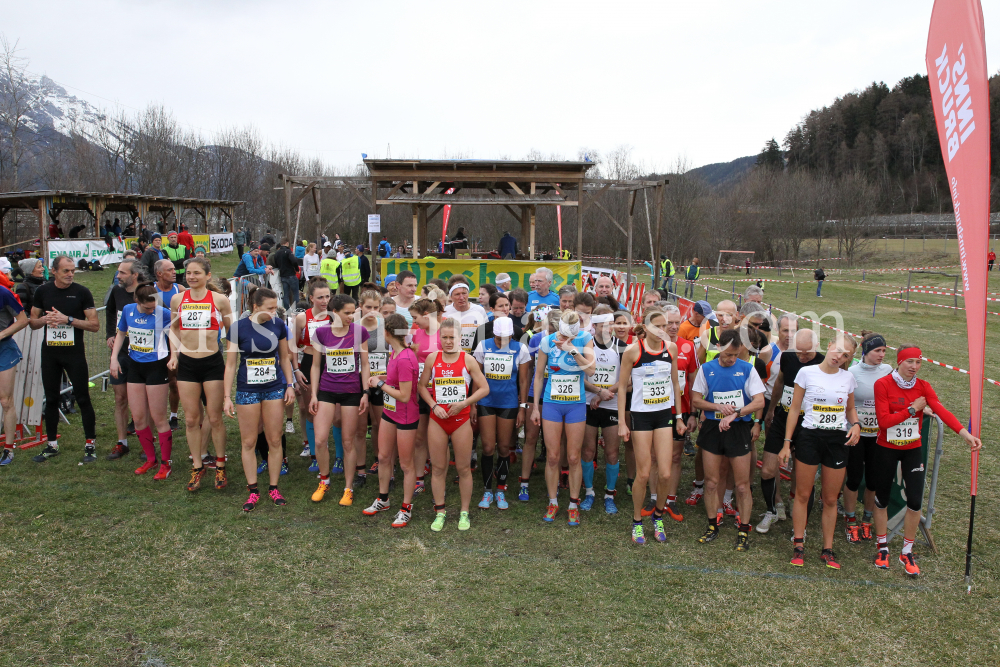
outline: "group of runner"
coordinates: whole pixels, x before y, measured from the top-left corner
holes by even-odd
[[[126,409],[130,411],[144,461],[134,473],[165,481],[172,472],[172,434],[180,401],[192,466],[187,490],[198,491],[207,468],[215,468],[215,489],[227,487],[224,414],[238,418],[248,496],[242,510],[254,511],[262,496],[256,475],[268,471],[268,497],[276,506],[287,504],[277,485],[288,469],[282,423],[297,401],[305,439],[302,452],[320,481],[310,500],[323,502],[333,475],[345,474],[339,505],[350,507],[370,472],[378,472],[378,495],[362,513],[373,516],[390,510],[396,461],[402,470],[402,499],[391,526],[406,527],[413,519],[413,501],[430,471],[434,513],[431,531],[445,529],[449,462],[456,467],[460,505],[458,530],[469,530],[477,436],[483,442],[478,462],[484,489],[478,508],[507,510],[510,468],[516,461],[518,430],[524,428],[517,499],[526,503],[540,434],[545,448],[546,523],[559,516],[559,489],[568,490],[567,523],[574,527],[593,506],[597,448],[604,448],[604,510],[614,515],[623,443],[627,491],[632,497],[632,541],[645,545],[644,519],[651,516],[654,541],[667,541],[665,519],[684,520],[676,497],[686,443],[697,430],[694,486],[686,504],[704,503],[708,523],[699,543],[716,540],[728,515],[737,524],[736,551],[750,549],[753,470],[758,466],[755,442],[765,432],[759,487],[767,509],[755,526],[760,535],[787,517],[779,480],[791,479],[793,565],[804,565],[805,526],[815,500],[815,479],[821,479],[823,564],[839,570],[833,544],[842,493],[848,543],[877,539],[877,567],[889,567],[886,509],[897,468],[901,466],[908,507],[900,562],[910,576],[920,573],[911,551],[920,516],[924,470],[920,454],[922,413],[937,415],[975,450],[982,446],[938,401],[929,384],[916,378],[922,354],[915,345],[899,345],[895,368],[883,362],[888,346],[883,336],[869,332],[860,343],[860,360],[851,365],[860,342],[841,333],[821,353],[817,336],[788,313],[774,323],[751,287],[740,310],[732,301],[695,303],[686,317],[658,291],[647,291],[639,323],[613,296],[610,278],[598,279],[594,295],[566,287],[554,293],[552,271],[541,267],[531,278],[532,292],[481,284],[479,303],[470,300],[470,283],[461,275],[427,284],[418,299],[418,277],[406,270],[392,277],[390,289],[370,285],[357,296],[333,293],[323,276],[311,276],[304,289],[308,309],[285,314],[274,291],[261,286],[249,291],[247,313],[233,314],[229,297],[213,282],[209,260],[194,257],[185,263],[186,290],[171,283],[168,269],[146,281],[136,259],[122,261],[108,303],[107,323],[119,440],[107,459],[128,455]],[[36,288],[28,317],[15,295],[0,289],[0,402],[4,409],[6,442],[0,466],[13,459],[13,371],[21,356],[10,337],[24,326],[46,329],[41,361],[48,445],[34,460],[42,462],[58,455],[59,396],[64,372],[72,383],[86,438],[83,463],[96,460],[95,426],[82,333],[99,329],[92,295],[73,281],[73,260],[61,256],[52,262],[53,280]],[[366,436],[370,427],[378,462],[367,470]],[[858,522],[857,504],[862,478],[864,514]]]

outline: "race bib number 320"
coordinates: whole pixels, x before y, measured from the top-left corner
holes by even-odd
[[[721,405],[728,405],[733,407],[737,411],[741,409],[745,406],[743,394],[743,390],[736,390],[727,392],[713,392],[713,397],[712,402]],[[721,420],[726,416],[721,412],[715,412],[715,419]]]
[[[857,410],[858,417],[861,424],[861,435],[866,436],[875,436],[878,432],[878,423],[875,409],[872,407],[859,407]]]

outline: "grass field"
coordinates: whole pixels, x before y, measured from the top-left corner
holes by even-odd
[[[810,538],[805,569],[790,567],[790,521],[753,538],[749,554],[733,552],[734,528],[727,524],[720,539],[707,546],[695,542],[705,523],[704,508],[685,508],[686,520],[669,524],[667,544],[631,545],[629,496],[619,493],[619,515],[608,518],[600,508],[585,514],[580,528],[566,527],[564,510],[554,525],[542,522],[545,502],[540,468],[532,479],[532,500],[503,512],[473,510],[471,532],[457,532],[457,486],[448,486],[449,523],[441,534],[432,533],[430,495],[418,496],[411,527],[392,531],[387,515],[369,519],[360,514],[377,493],[374,481],[358,494],[353,508],[340,508],[334,498],[317,505],[307,499],[316,484],[306,459],[291,456],[292,473],[281,480],[289,505],[281,509],[263,503],[249,516],[239,510],[246,493],[238,457],[231,456],[229,489],[187,494],[184,431],[178,431],[175,473],[165,484],[134,476],[136,453],[114,463],[102,459],[115,441],[112,394],[96,391],[100,461],[81,468],[82,435],[77,414],[64,432],[62,455],[40,466],[29,459],[37,450],[19,453],[13,465],[0,470],[0,665],[590,665],[613,664],[738,665],[988,665],[999,661],[997,603],[1000,589],[997,433],[1000,387],[987,386],[973,593],[967,596],[962,581],[968,513],[969,454],[954,434],[947,434],[934,525],[939,556],[918,542],[922,578],[873,568],[874,544],[848,545],[840,531],[834,544],[844,568],[838,573],[820,566],[818,539]],[[848,330],[877,329],[892,343],[915,340],[930,357],[967,368],[968,358],[963,311],[880,303],[876,320],[870,316],[874,296],[890,288],[868,284],[828,282],[821,300],[807,279],[795,299],[795,284],[767,283],[765,301],[792,311],[842,312]],[[921,372],[963,422],[968,419],[968,376],[925,364]],[[80,277],[100,297],[112,275],[107,272]],[[998,350],[1000,323],[991,317],[987,349]],[[238,423],[228,419],[230,455],[238,453]],[[681,492],[687,492],[693,475],[692,460],[685,458]],[[987,376],[1000,379],[1000,361],[988,359]],[[302,431],[298,425],[288,451],[297,454]],[[882,278],[880,282],[905,285],[905,274]],[[821,534],[815,512],[809,536]],[[599,465],[595,488],[603,483],[603,465]],[[394,511],[401,499],[398,489],[391,497]],[[711,289],[713,304],[725,295]],[[722,280],[704,282],[730,289]]]

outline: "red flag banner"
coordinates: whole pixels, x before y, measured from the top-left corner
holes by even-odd
[[[987,271],[990,195],[990,123],[985,35],[982,11],[979,0],[936,0],[932,12],[926,52],[926,62],[936,123],[955,213],[965,299],[969,353],[971,433],[980,437],[985,352]],[[971,495],[977,495],[978,451],[972,454]]]

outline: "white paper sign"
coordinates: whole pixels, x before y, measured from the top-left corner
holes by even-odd
[[[380,214],[368,214],[368,233],[380,233]]]

